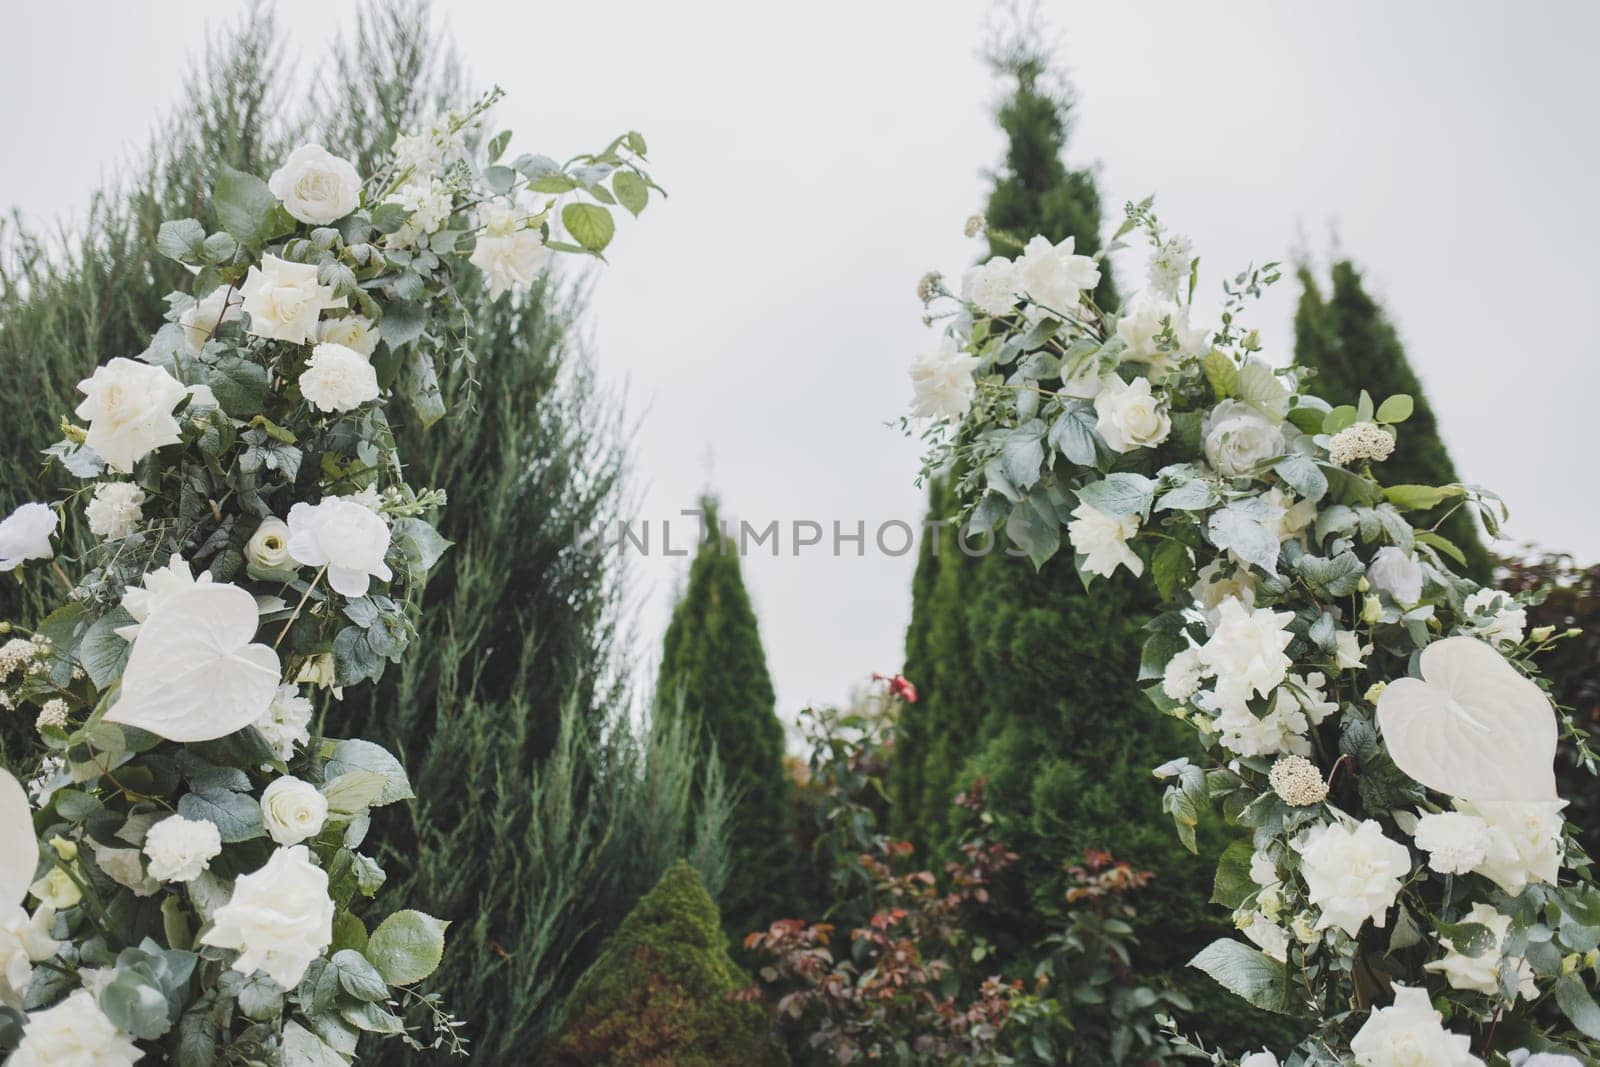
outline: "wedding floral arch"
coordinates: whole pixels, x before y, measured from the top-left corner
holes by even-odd
[[[448,546],[428,519],[447,503],[443,491],[409,484],[391,425],[401,400],[424,426],[445,415],[441,374],[472,375],[472,335],[461,292],[482,287],[493,298],[534,283],[549,252],[599,256],[614,236],[613,208],[642,212],[656,187],[643,167],[646,142],[634,131],[564,163],[531,153],[502,161],[511,135],[483,128],[497,89],[463,112],[438,116],[396,142],[386,165],[369,176],[315,144],[300,146],[267,180],[222,167],[206,220],[176,219],[161,226],[157,249],[193,274],[192,290],[170,294],[167,321],[136,358],[114,357],[77,386],[85,397],[48,455],[81,485],[55,504],[25,503],[0,524],[0,570],[46,559],[68,589],[67,602],[30,632],[8,623],[0,654],[0,704],[34,708],[45,757],[27,788],[0,770],[0,1054],[11,1067],[65,1062],[129,1065],[153,1049],[189,1067],[225,1062],[348,1063],[363,1032],[401,1039],[419,1049],[459,1044],[449,1011],[415,987],[440,963],[447,924],[418,910],[397,910],[369,929],[354,901],[376,894],[385,872],[362,848],[373,809],[413,795],[401,763],[378,743],[337,736],[341,690],[377,679],[416,634],[422,582]],[[84,523],[94,543],[71,576],[53,556],[59,524]]]
[[[1553,773],[1558,734],[1571,736],[1592,771],[1594,759],[1566,714],[1553,705],[1532,661],[1566,634],[1532,631],[1514,600],[1455,574],[1462,553],[1432,526],[1417,528],[1408,517],[1446,505],[1474,507],[1492,533],[1504,515],[1497,498],[1472,486],[1383,485],[1376,472],[1398,446],[1413,403],[1406,395],[1334,408],[1302,389],[1304,371],[1265,363],[1261,339],[1240,323],[1244,305],[1279,277],[1274,263],[1229,277],[1216,330],[1192,322],[1200,266],[1188,239],[1166,232],[1148,201],[1131,206],[1107,252],[1137,232],[1152,246],[1145,289],[1117,311],[1094,305],[1101,261],[1039,236],[970,270],[956,293],[932,273],[917,288],[941,336],[912,366],[913,407],[905,426],[928,443],[923,475],[952,479],[972,537],[1004,537],[1041,568],[1068,544],[1085,585],[1123,569],[1152,580],[1170,608],[1150,622],[1139,677],[1156,707],[1195,726],[1206,759],[1173,758],[1155,770],[1179,836],[1192,851],[1203,811],[1218,809],[1238,834],[1218,859],[1214,900],[1232,909],[1241,936],[1216,940],[1191,963],[1257,1007],[1313,1020],[1316,1029],[1295,1049],[1250,1052],[1243,1067],[1434,1064],[1444,1067],[1525,1062],[1571,1067],[1600,1057],[1600,1012],[1592,993],[1600,942],[1600,893],[1562,816]],[[1180,1052],[1219,1065],[1241,1061],[1173,1033]]]

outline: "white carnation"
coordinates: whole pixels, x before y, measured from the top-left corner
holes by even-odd
[[[32,976],[32,964],[50,959],[60,947],[60,943],[50,937],[55,915],[53,908],[41,905],[31,917],[22,906],[13,906],[0,913],[0,1002],[15,1008],[20,1007]]]
[[[1069,538],[1075,551],[1085,557],[1083,566],[1089,573],[1110,578],[1119,566],[1124,566],[1136,576],[1142,574],[1144,567],[1142,559],[1128,546],[1127,541],[1137,533],[1140,524],[1136,515],[1116,516],[1108,514],[1088,504],[1079,504],[1067,525]]]
[[[1240,600],[1231,598],[1222,602],[1217,610],[1217,620],[1207,641],[1201,647],[1201,659],[1207,674],[1217,677],[1216,697],[1221,706],[1241,708],[1253,696],[1268,694],[1285,680],[1291,661],[1284,651],[1294,638],[1285,627],[1294,617],[1293,612],[1274,612],[1269,609],[1251,609]]]
[[[1202,425],[1204,451],[1209,464],[1222,475],[1229,478],[1248,477],[1261,465],[1284,453],[1285,443],[1281,426],[1247,404],[1231,399],[1220,403],[1208,414]]]
[[[918,356],[911,365],[909,373],[913,388],[912,415],[916,417],[943,418],[960,418],[969,410],[976,388],[973,373],[980,361],[960,349],[955,339],[945,334],[932,351]]]
[[[1527,623],[1527,612],[1513,602],[1509,594],[1490,589],[1480,589],[1466,598],[1463,607],[1464,614],[1473,620],[1473,630],[1493,644],[1501,646],[1518,644],[1523,638]]]
[[[253,725],[273,749],[278,759],[286,761],[292,758],[297,748],[310,741],[309,725],[314,713],[312,702],[301,695],[296,684],[286,683],[279,687],[266,713]]]
[[[328,875],[313,863],[306,845],[277,849],[262,868],[236,879],[231,898],[213,913],[213,927],[199,939],[204,944],[236,950],[241,954],[231,963],[234,970],[247,975],[261,969],[282,988],[295,989],[310,964],[331,944],[335,907],[328,894]]]
[[[283,776],[270,783],[263,792],[260,801],[263,825],[274,841],[281,846],[296,845],[320,832],[326,821],[328,810],[327,800],[313,784],[292,776]]]
[[[221,853],[222,847],[219,828],[211,820],[187,818],[181,815],[172,815],[150,826],[142,849],[149,860],[149,875],[161,882],[191,882],[205,872],[211,860]]]
[[[1069,236],[1055,246],[1044,236],[1036,236],[1029,240],[1015,264],[1016,287],[1033,301],[1054,312],[1069,313],[1078,308],[1084,291],[1092,291],[1099,285],[1101,275],[1098,265],[1092,257],[1075,254],[1075,237]]]
[[[352,349],[369,358],[373,355],[381,338],[375,325],[370,319],[354,313],[335,318],[322,319],[318,326],[317,341],[337,344]]]
[[[483,236],[479,238],[469,261],[484,273],[488,281],[491,300],[497,298],[509,289],[526,289],[533,285],[547,256],[547,249],[536,230],[524,229],[502,236]]]
[[[94,996],[80,988],[52,1007],[31,1013],[23,1025],[21,1042],[6,1063],[8,1067],[130,1067],[144,1056],[129,1035],[119,1030],[99,1007]]]
[[[367,357],[352,349],[339,344],[325,342],[315,345],[298,382],[303,396],[317,410],[327,412],[349,412],[367,402],[377,399],[380,391],[375,370]]]
[[[1203,668],[1198,649],[1191,646],[1174,655],[1168,662],[1164,670],[1162,684],[1163,693],[1170,699],[1177,701],[1185,701],[1197,691],[1201,682]]]
[[[1409,988],[1395,984],[1393,1005],[1375,1009],[1351,1041],[1351,1049],[1358,1067],[1484,1067],[1483,1061],[1470,1053],[1470,1038],[1444,1030],[1441,1014],[1435,1010],[1425,989]]]
[[[319,283],[317,265],[291,262],[268,254],[263,256],[261,267],[251,266],[242,287],[243,310],[251,317],[247,332],[255,336],[302,344],[316,337],[320,315],[324,310],[347,307],[346,297],[334,297],[332,288]]]
[[[965,280],[964,299],[986,314],[997,317],[1011,314],[1018,299],[1018,283],[1015,264],[1009,259],[996,256],[968,273]]]
[[[143,518],[142,505],[146,499],[145,491],[134,482],[102,482],[97,485],[90,501],[85,507],[85,514],[91,533],[108,540],[118,540],[131,534]]]
[[[1421,565],[1402,549],[1396,546],[1385,546],[1376,552],[1366,571],[1366,577],[1373,588],[1386,593],[1400,606],[1409,608],[1417,604],[1421,598],[1424,576]]]
[[[372,576],[388,582],[393,575],[385,560],[391,537],[389,527],[381,517],[349,498],[329,497],[317,504],[295,503],[288,514],[290,557],[299,564],[326,568],[329,583],[335,591],[350,597],[365,596]]]
[[[297,220],[315,226],[324,226],[348,215],[358,206],[361,186],[360,176],[350,162],[331,154],[319,145],[307,144],[296,148],[281,167],[271,173],[267,184],[271,193],[282,201],[289,214]]]
[[[21,505],[0,522],[0,572],[10,571],[28,560],[53,558],[54,552],[50,540],[57,526],[57,516],[54,510],[45,504],[30,502]]]
[[[93,375],[76,386],[86,397],[75,410],[78,417],[89,421],[86,443],[115,470],[130,474],[135,463],[153,450],[180,441],[179,426],[171,411],[187,394],[182,384],[163,368],[118,356],[96,369]]]
[[[242,298],[230,285],[218,285],[208,294],[180,314],[178,322],[183,329],[186,347],[191,354],[199,355],[205,344],[222,324],[239,319],[242,311]]]
[[[1429,854],[1428,867],[1441,874],[1467,874],[1484,862],[1491,843],[1488,824],[1477,816],[1458,811],[1422,814],[1413,831],[1414,840],[1419,849]]]
[[[1442,973],[1451,988],[1477,992],[1492,997],[1498,997],[1502,967],[1502,951],[1511,922],[1510,918],[1487,904],[1477,902],[1460,921],[1464,923],[1482,925],[1490,931],[1492,942],[1476,955],[1461,953],[1449,939],[1440,939],[1446,951],[1444,958],[1427,963],[1423,969]],[[1519,957],[1509,962],[1517,976],[1518,991],[1526,999],[1533,999],[1537,992],[1533,971],[1524,958]]]
[[[1301,869],[1311,903],[1321,912],[1316,928],[1320,930],[1336,927],[1355,938],[1365,922],[1370,920],[1379,927],[1386,925],[1386,912],[1395,901],[1403,879],[1411,873],[1410,856],[1406,847],[1384,836],[1378,823],[1367,819],[1354,829],[1342,824],[1325,824],[1314,827],[1295,846],[1302,858]]]
[[[1165,441],[1171,432],[1171,421],[1162,401],[1152,395],[1149,379],[1139,377],[1129,384],[1112,374],[1095,398],[1094,404],[1097,415],[1097,430],[1110,448],[1119,453],[1156,446]]]

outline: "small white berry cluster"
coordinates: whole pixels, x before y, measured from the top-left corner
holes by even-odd
[[[1334,465],[1344,466],[1361,460],[1384,461],[1393,453],[1395,446],[1395,436],[1373,422],[1358,422],[1335,434],[1329,442],[1329,459]]]
[[[1328,786],[1315,765],[1303,756],[1290,755],[1277,759],[1269,773],[1269,782],[1274,792],[1286,803],[1292,806],[1311,806],[1322,802],[1328,796]]]

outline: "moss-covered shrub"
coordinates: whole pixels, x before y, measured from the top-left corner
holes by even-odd
[[[729,957],[718,912],[690,865],[680,862],[671,867],[625,919],[568,999],[562,1024],[545,1062],[551,1067],[699,1067],[732,1064],[785,1064],[786,1058],[770,1041],[765,1008],[736,995],[750,984]]]

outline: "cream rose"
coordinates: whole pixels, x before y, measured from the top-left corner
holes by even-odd
[[[324,795],[312,784],[292,776],[283,776],[270,783],[263,792],[260,801],[263,824],[274,841],[281,846],[296,845],[318,834],[327,820],[328,806]]]
[[[351,349],[369,358],[373,355],[381,338],[374,323],[366,317],[356,314],[349,314],[341,317],[325,319],[319,323],[317,337],[319,341],[337,344]]]
[[[314,710],[311,701],[301,696],[297,684],[287,683],[279,687],[268,710],[255,724],[256,729],[273,749],[278,758],[286,761],[292,758],[297,748],[309,742],[309,725]]]
[[[86,396],[75,410],[77,416],[90,422],[86,443],[115,470],[130,474],[135,463],[153,450],[180,441],[179,426],[171,411],[187,394],[182,384],[163,368],[118,356],[96,370],[91,377],[80,382],[76,388]]]
[[[40,906],[31,917],[21,906],[11,906],[8,912],[0,913],[0,1003],[19,1008],[32,976],[32,964],[46,960],[55,954],[60,944],[49,936],[54,920],[54,910],[48,906]]]
[[[1080,504],[1072,513],[1072,520],[1068,524],[1068,535],[1075,552],[1084,556],[1083,568],[1093,574],[1109,578],[1119,565],[1124,566],[1136,576],[1142,574],[1144,562],[1126,543],[1137,532],[1140,524],[1136,515],[1112,516],[1088,504]]]
[[[200,937],[200,943],[239,951],[231,967],[246,976],[260,969],[286,990],[296,988],[312,960],[317,958],[331,943],[335,907],[328,894],[328,875],[313,863],[306,845],[277,849],[261,869],[237,878],[231,898],[213,913],[213,928]]]
[[[209,294],[180,314],[178,322],[183,328],[186,346],[191,354],[199,354],[207,341],[223,323],[237,320],[241,313],[242,297],[228,285],[218,285]]]
[[[1440,1013],[1435,1010],[1425,989],[1409,988],[1396,984],[1392,1006],[1374,1010],[1352,1040],[1351,1050],[1359,1067],[1484,1067],[1482,1060],[1470,1053],[1470,1038],[1445,1031]]]
[[[917,417],[942,418],[960,418],[970,407],[976,388],[973,372],[979,363],[978,359],[960,350],[954,338],[947,335],[942,337],[933,350],[917,357],[909,369],[913,390],[912,416]]]
[[[318,270],[315,265],[295,263],[270,255],[263,255],[261,267],[251,266],[241,288],[244,312],[251,316],[247,332],[255,336],[302,344],[317,336],[319,318],[323,310],[347,307],[345,297],[334,297],[332,288],[318,283]]]
[[[1036,236],[1029,240],[1015,266],[1016,285],[1033,301],[1052,311],[1066,313],[1078,308],[1084,291],[1092,291],[1099,283],[1101,274],[1093,257],[1075,254],[1075,237],[1069,236],[1056,246],[1043,236]]]
[[[1015,264],[1004,257],[994,257],[972,271],[967,276],[964,288],[964,298],[986,314],[993,316],[1009,315],[1014,309],[1018,298],[1018,289]]]
[[[1235,400],[1226,400],[1216,406],[1204,421],[1202,428],[1204,449],[1208,462],[1222,475],[1229,478],[1246,477],[1265,462],[1284,453],[1285,443],[1281,427],[1249,405]]]
[[[1119,453],[1127,453],[1136,449],[1154,447],[1167,439],[1171,430],[1170,418],[1161,401],[1152,395],[1149,380],[1141,377],[1129,384],[1112,374],[1094,400],[1097,417],[1096,428],[1109,447]]]
[[[316,226],[327,225],[351,213],[359,204],[361,180],[355,168],[350,162],[329,153],[319,145],[307,144],[295,149],[282,166],[272,173],[267,184],[271,193],[282,201],[289,214],[299,221]]]
[[[1377,551],[1367,569],[1366,577],[1373,588],[1386,593],[1400,606],[1409,608],[1417,604],[1421,597],[1424,578],[1424,573],[1420,564],[1403,550],[1395,546],[1385,546]]]

